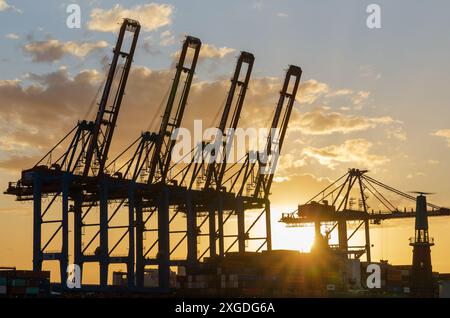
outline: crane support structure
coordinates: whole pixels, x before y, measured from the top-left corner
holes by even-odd
[[[187,184],[188,189],[193,189],[194,185],[203,185],[204,189],[213,189],[220,190],[223,177],[227,164],[227,159],[233,145],[234,132],[238,125],[253,67],[254,59],[253,54],[246,52],[241,52],[237,62],[229,91],[226,100],[219,125],[216,137],[213,142],[203,141],[200,145],[196,145],[191,151],[192,156],[191,161],[186,167],[180,169],[170,180],[179,184]],[[178,166],[176,164],[171,167],[171,170]],[[246,65],[246,72],[242,71]],[[232,111],[232,117],[229,116]],[[242,81],[242,73],[244,73]]]
[[[218,129],[224,136],[220,139],[222,142],[222,161],[221,159],[217,165],[215,160],[208,164],[206,171],[205,188],[209,188],[214,184],[216,189],[220,190],[227,163],[227,155],[228,155],[233,143],[234,131],[238,126],[239,120],[253,68],[254,58],[253,54],[246,52],[241,52],[236,67],[234,75],[231,81],[231,85],[224,109]],[[241,72],[244,64],[248,65],[247,66],[243,81],[240,81]],[[232,109],[233,105],[233,101],[235,101],[234,108]],[[230,112],[233,112],[230,120]],[[240,87],[239,91],[236,90]]]
[[[266,145],[262,153],[247,152],[244,162],[239,168],[237,164],[229,165],[225,171],[225,177],[221,185],[228,185],[221,190],[226,193],[232,193],[236,190],[236,202],[234,208],[228,211],[228,216],[223,217],[219,209],[217,239],[219,239],[219,256],[227,252],[237,243],[239,252],[244,252],[247,241],[263,241],[256,251],[266,246],[267,250],[271,250],[272,246],[271,239],[271,220],[269,195],[274,174],[287,130],[290,117],[296,97],[302,73],[301,67],[290,65],[286,73],[284,81],[275,110]],[[223,230],[231,215],[236,215],[238,231],[237,236],[227,235],[227,237],[233,237],[234,241],[226,248],[224,241]],[[250,237],[250,232],[264,214],[266,233],[265,237]],[[245,209],[258,209],[261,205],[262,209],[257,215],[256,219],[247,227],[245,223]],[[211,246],[214,246],[215,239],[211,239]]]
[[[104,229],[105,213],[107,209],[107,201],[104,195],[103,180],[96,178],[102,175],[125,91],[126,86],[140,29],[139,22],[129,19],[124,19],[120,29],[112,60],[95,121],[91,122],[85,120],[81,121],[31,169],[23,170],[21,180],[16,183],[10,183],[6,193],[16,195],[19,200],[33,200],[33,216],[34,221],[33,232],[33,269],[37,271],[41,270],[43,261],[57,260],[60,264],[61,285],[65,286],[69,256],[69,212],[74,212],[75,229],[81,228],[82,219],[87,215],[82,215],[82,208],[84,204],[83,188],[90,188],[100,200],[100,223]],[[75,242],[81,242],[81,232],[76,229],[74,234],[75,246],[75,259],[81,267],[83,262],[80,255],[81,246]],[[74,134],[66,151],[53,162],[52,153],[60,147]],[[51,228],[49,238],[42,245],[43,227]],[[124,41],[128,33],[132,33],[131,44],[128,49],[123,47]],[[104,245],[107,238],[104,232],[100,239]],[[105,282],[105,264],[103,260],[103,282]],[[119,65],[119,59],[124,59],[122,68]],[[49,197],[48,203],[42,200]],[[70,200],[74,201],[73,205],[68,204]],[[48,250],[54,246],[54,251]]]
[[[219,227],[219,234],[216,233],[216,213],[219,220],[223,219],[223,199],[221,194],[223,177],[226,169],[228,156],[233,145],[234,133],[238,125],[253,67],[254,61],[253,53],[241,52],[237,62],[220,121],[216,137],[212,143],[204,141],[191,150],[192,158],[190,163],[185,168],[180,168],[178,173],[170,181],[182,185],[187,182],[187,191],[192,191],[195,185],[203,184],[203,191],[210,192],[207,205],[203,201],[194,203],[189,195],[186,200],[186,210],[195,215],[201,210],[206,208],[206,218],[202,219],[202,224],[208,223],[209,247],[199,258],[203,257],[208,250],[211,257],[216,256],[216,242],[217,238],[223,237],[223,228]],[[197,221],[195,216],[195,220],[190,220],[185,238],[187,238],[190,249],[188,255],[190,265],[194,267],[197,262],[197,243],[198,238]],[[224,255],[223,243],[220,239],[220,256]],[[177,167],[176,163],[172,168]]]
[[[296,66],[291,65],[287,71],[286,76],[277,106],[273,119],[266,146],[263,156],[258,156],[259,171],[253,196],[257,198],[262,190],[263,198],[267,199],[270,193],[270,189],[273,181],[274,171],[277,165],[279,157],[287,130],[291,114],[299,85],[302,72],[301,68]],[[288,91],[291,84],[291,91]],[[267,166],[269,170],[266,169]]]
[[[201,46],[201,41],[196,38],[187,36],[180,54],[180,59],[177,65],[177,69],[173,84],[159,130],[157,143],[150,164],[150,170],[148,180],[149,184],[159,181],[163,183],[166,181],[167,172],[170,166],[171,158],[171,153],[176,141],[176,136],[173,136],[174,131],[181,126],[181,123],[188,98],[192,81],[195,73],[195,70]],[[189,48],[193,50],[193,57],[190,65],[185,65]],[[183,88],[180,93],[179,84],[182,73],[187,74]],[[178,105],[176,105],[176,97],[180,94]],[[155,175],[159,170],[159,178]]]
[[[271,249],[270,205],[269,194],[275,168],[287,129],[290,116],[296,96],[301,74],[300,67],[289,66],[270,127],[279,133],[269,133],[266,148],[251,161],[253,152],[247,152],[245,162],[229,163],[227,153],[233,145],[234,131],[238,126],[253,67],[254,55],[245,51],[240,53],[218,126],[224,136],[217,148],[223,160],[202,163],[190,172],[179,162],[173,162],[172,154],[177,138],[177,129],[181,126],[201,49],[201,40],[188,35],[183,43],[158,132],[146,131],[112,161],[107,159],[122,102],[140,29],[138,21],[125,19],[120,29],[111,65],[105,83],[94,121],[82,120],[31,169],[23,170],[19,182],[11,182],[5,193],[16,196],[17,201],[33,201],[33,268],[40,271],[44,261],[54,260],[59,261],[61,276],[61,289],[66,289],[68,263],[79,265],[82,277],[87,263],[99,264],[99,286],[88,286],[82,283],[82,290],[109,290],[110,266],[117,264],[126,266],[128,291],[166,292],[170,290],[170,266],[183,266],[188,271],[195,270],[206,256],[221,257],[231,250],[246,251],[248,241],[257,241],[252,250]],[[252,230],[265,213],[267,234],[251,238]],[[151,287],[145,285],[145,272],[150,269],[158,269],[158,285]],[[207,153],[206,146],[213,142],[204,142],[196,150],[206,157],[217,153]],[[69,241],[73,238],[73,254],[69,257]],[[201,178],[201,186],[194,187],[192,181]],[[248,225],[245,221],[251,214],[255,220]],[[198,244],[201,237],[207,237],[207,244]],[[131,38],[129,50],[123,48]],[[268,162],[272,168],[266,175]],[[119,59],[123,59],[123,66],[119,66]],[[234,218],[236,226],[228,221]],[[73,213],[73,222],[68,221]]]
[[[83,175],[86,177],[94,166],[97,174],[102,174],[105,166],[114,131],[116,125],[128,78],[140,30],[140,24],[135,20],[125,19],[120,29],[117,42],[113,52],[114,54],[100,103],[94,124],[92,136],[87,150]],[[124,59],[124,64],[119,77],[119,81],[114,96],[110,96],[115,77],[117,77],[116,73],[120,56]],[[126,32],[130,32],[133,34],[131,46],[128,51],[123,46]],[[113,100],[109,107],[111,97]],[[95,164],[91,167],[93,159]]]
[[[401,209],[392,202],[398,202],[401,198],[404,204],[416,203],[417,198],[385,184],[367,175],[368,171],[352,168],[347,173],[336,180],[327,187],[304,204],[299,205],[298,209],[291,213],[283,213],[280,222],[292,227],[299,227],[314,224],[316,229],[316,235],[322,235],[319,230],[323,224],[331,227],[326,231],[324,240],[328,241],[330,235],[336,228],[338,232],[338,244],[330,247],[341,252],[358,258],[366,254],[367,261],[371,262],[370,243],[370,224],[379,225],[383,220],[406,218],[416,218],[417,212],[414,208],[407,210],[407,208]],[[428,217],[441,216],[450,216],[450,210],[427,202],[423,208]],[[363,246],[350,244],[352,238],[363,226],[365,243]],[[356,222],[356,227],[348,234],[348,222]]]

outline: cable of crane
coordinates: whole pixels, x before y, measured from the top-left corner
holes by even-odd
[[[194,150],[198,149],[198,146],[195,147],[189,152],[183,156],[180,160],[176,162],[171,166],[169,167],[168,171],[172,170],[172,169],[183,161],[187,158],[187,156],[191,155],[194,151]],[[178,174],[174,176],[174,178],[178,176],[179,172]]]
[[[216,113],[212,120],[211,121],[209,127],[213,127],[214,125],[217,121],[221,111],[223,110],[227,100],[227,96],[225,96],[225,97],[219,108],[218,108]],[[222,133],[224,133],[223,131]]]
[[[363,176],[363,178],[370,182],[372,182],[384,188],[389,191],[393,192],[406,198],[412,201],[415,201],[416,199],[415,197],[396,189],[385,184],[371,177],[367,176]],[[432,203],[427,203],[427,206],[438,210],[442,208]]]
[[[162,117],[158,115],[161,113],[163,107],[166,103],[171,89],[170,85],[168,85],[168,88],[161,101],[156,111],[154,116],[149,125],[147,131],[152,131],[152,130],[157,118]]]
[[[379,192],[373,187],[373,185],[366,181],[367,183],[367,184],[363,182],[364,187],[384,206],[388,211],[392,213],[393,212],[396,210],[394,206],[392,210],[389,206],[390,205],[392,206],[389,201],[386,200],[386,202],[377,195],[377,193],[379,194]],[[375,191],[376,192],[372,191],[372,189],[366,185],[369,184]]]
[[[88,120],[90,115],[99,96],[101,91],[105,84],[107,78],[107,74],[106,73],[102,81],[99,86],[97,91],[88,108],[86,112],[82,118]]]
[[[88,108],[85,114],[82,118],[88,120],[99,96],[107,80],[108,76],[108,72],[104,72],[104,77],[100,85],[99,86],[97,91]],[[115,78],[118,72],[125,64],[126,63],[123,63],[116,68],[115,73],[113,78]]]
[[[340,177],[331,184],[324,189],[323,191],[316,195],[305,203],[308,204],[310,203],[317,198],[320,194],[324,193],[330,188],[335,185],[342,179],[347,176],[348,172]],[[330,193],[326,195],[325,198],[329,195],[332,193]],[[333,192],[339,187],[336,188],[336,189],[331,192]]]
[[[113,159],[105,168],[106,169],[107,169],[112,165],[122,156],[130,149],[139,141],[140,141],[141,137],[140,135],[139,137],[132,142],[129,146]]]
[[[36,167],[38,165],[49,155],[59,146],[60,146],[61,143],[78,128],[78,124],[73,127],[59,142],[49,151],[36,163],[34,167]]]
[[[263,127],[268,127],[271,122],[273,119],[274,115],[276,111],[276,109],[275,107],[272,111],[271,115],[269,117]],[[271,126],[270,129],[272,128]],[[269,133],[270,135],[270,132]]]

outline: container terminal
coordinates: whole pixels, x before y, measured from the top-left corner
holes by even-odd
[[[188,98],[202,44],[201,40],[192,36],[186,36],[176,63],[159,130],[144,132],[115,158],[109,159],[109,152],[122,104],[126,104],[125,91],[141,26],[139,22],[131,19],[123,19],[94,121],[82,119],[34,166],[23,170],[19,182],[10,182],[5,192],[20,201],[32,201],[33,217],[33,271],[25,271],[9,268],[0,268],[0,297],[187,297],[450,297],[450,274],[432,272],[431,249],[435,242],[428,234],[428,217],[449,216],[450,210],[427,202],[427,193],[419,192],[414,196],[391,187],[371,177],[367,170],[353,168],[294,212],[283,214],[280,221],[288,226],[315,226],[315,241],[310,253],[272,249],[270,193],[278,157],[282,149],[303,70],[294,64],[288,66],[271,119],[264,152],[248,151],[240,164],[212,160],[196,162],[198,156],[214,156],[213,142],[207,139],[193,148],[191,163],[174,162],[171,155],[176,142],[172,137],[181,126],[184,113],[189,109]],[[413,251],[411,264],[393,265],[385,261],[373,262],[371,255],[370,226],[381,224],[385,219],[416,218],[410,245]],[[238,128],[255,58],[251,52],[241,52],[230,82],[230,86],[217,128],[223,133]],[[99,285],[83,284],[83,266],[91,263],[98,264]],[[42,270],[44,262],[59,262],[61,283],[50,283],[50,272]],[[375,289],[367,285],[370,273],[367,268],[375,263],[380,269],[380,285]],[[226,154],[233,141],[233,135],[225,135],[216,152]],[[412,209],[399,209],[389,198],[389,194],[414,204]],[[360,229],[364,230],[365,245],[351,246],[351,239]],[[208,237],[208,245],[205,250],[197,243],[200,236]],[[111,271],[110,265],[123,264],[127,271]],[[254,227],[263,223],[264,234],[255,235]],[[330,235],[336,231],[339,244],[330,244]],[[246,247],[249,241],[257,242],[257,248],[251,251]],[[74,263],[80,270],[79,274],[66,270]],[[86,228],[95,229],[91,238],[85,235]],[[121,233],[116,241],[112,241],[112,231]],[[185,258],[174,258],[180,250],[184,250]],[[49,211],[57,212],[58,218],[49,218]],[[124,246],[128,251],[125,255],[117,251]],[[49,224],[57,228],[53,232],[46,230]],[[356,224],[349,236],[349,223]],[[235,231],[229,232],[230,224],[236,224]],[[69,286],[79,278],[80,286]],[[249,223],[249,215],[257,217]],[[50,249],[57,242],[58,250]],[[173,226],[182,223],[183,228]]]

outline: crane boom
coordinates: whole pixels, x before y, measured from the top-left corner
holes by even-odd
[[[84,176],[88,176],[92,170],[97,176],[103,173],[108,154],[123,98],[128,77],[133,59],[134,53],[140,30],[140,25],[138,21],[124,18],[115,47],[113,51],[114,55],[111,63],[96,117],[91,138],[87,149],[83,173]],[[120,75],[119,81],[112,105],[108,107],[112,88],[120,57],[125,59],[122,71]],[[133,35],[131,45],[128,51],[123,48],[126,32],[131,32]]]
[[[219,132],[223,134],[224,139],[222,145],[224,155],[221,162],[217,164],[215,162],[209,163],[206,172],[206,177],[205,188],[209,188],[214,180],[216,185],[216,189],[220,189],[226,167],[227,152],[232,145],[233,135],[235,129],[237,128],[240,116],[248,86],[255,58],[253,54],[246,52],[241,52],[235,70],[233,77],[231,80],[231,85],[219,126]],[[248,65],[242,82],[240,79],[242,68],[244,63]],[[234,100],[235,102],[231,120],[229,120],[230,110],[231,112]],[[229,131],[225,131],[228,122]],[[239,91],[236,87],[240,87]],[[228,135],[229,132],[232,135]]]
[[[261,190],[263,190],[264,198],[268,197],[270,193],[270,188],[273,180],[274,170],[277,164],[279,154],[280,154],[287,129],[290,117],[295,100],[300,80],[302,74],[302,70],[299,66],[290,65],[285,77],[285,80],[280,95],[276,110],[272,121],[271,130],[267,139],[265,150],[263,155],[267,161],[263,162],[258,157],[259,167],[255,189],[253,196],[257,198]],[[268,171],[267,172],[268,156],[274,155]],[[289,93],[288,91],[291,81],[293,81],[291,90]],[[264,174],[261,170],[265,170]]]
[[[187,36],[182,48],[177,66],[176,67],[176,72],[164,114],[161,123],[155,147],[150,163],[150,170],[148,178],[148,184],[158,181],[165,182],[171,159],[171,152],[175,144],[175,138],[172,136],[176,129],[180,127],[194,74],[201,47],[201,43],[200,39],[191,36]],[[187,73],[183,89],[179,95],[180,78],[183,73]],[[192,60],[189,67],[187,57],[190,50],[193,50]],[[180,95],[177,107],[174,110],[175,100]],[[159,181],[157,176],[159,172]]]

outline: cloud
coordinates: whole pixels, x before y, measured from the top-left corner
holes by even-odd
[[[366,167],[370,168],[384,164],[390,161],[387,157],[379,155],[371,154],[370,151],[373,145],[372,143],[365,139],[358,139],[346,140],[343,144],[337,145],[332,145],[321,148],[307,147],[303,150],[303,153],[306,157],[314,159],[322,165],[326,166],[332,169],[336,168],[338,165],[343,163],[348,164],[362,165]]]
[[[199,61],[208,61],[213,62],[214,67],[220,60],[228,57],[237,50],[227,47],[218,47],[212,44],[203,43],[200,50],[199,57]],[[173,63],[177,62],[179,58],[181,51],[179,50],[174,53],[171,56],[173,60]],[[186,58],[192,58],[189,54]]]
[[[148,54],[153,56],[161,54],[162,52],[158,44],[153,41],[153,37],[151,35],[144,38],[140,41],[141,43],[141,48]]]
[[[200,54],[200,58],[207,59],[222,59],[228,56],[232,53],[235,52],[235,49],[226,47],[221,47],[219,48],[214,45],[210,44],[203,44],[201,48]]]
[[[361,76],[365,78],[368,78],[377,80],[381,79],[382,76],[381,73],[376,72],[375,68],[371,65],[361,65],[360,68]]]
[[[390,139],[397,139],[401,141],[405,141],[407,139],[407,135],[405,131],[404,131],[402,127],[394,127],[387,130],[387,138]]]
[[[321,178],[309,173],[299,173],[288,178],[280,178],[277,170],[276,174],[280,182],[274,182],[271,189],[272,194],[271,197],[272,202],[281,202],[286,205],[290,205],[294,207],[298,204],[303,203],[315,196],[318,193],[331,184],[331,181],[325,178]],[[292,212],[288,210],[282,212]]]
[[[4,11],[8,9],[11,6],[4,0],[0,0],[0,11]]]
[[[0,81],[0,116],[6,123],[0,122],[0,131],[4,126],[12,129],[0,132],[7,148],[0,159],[5,160],[13,156],[27,157],[44,154],[74,126],[78,120],[91,119],[95,114],[96,96],[104,76],[101,72],[92,69],[84,70],[72,75],[63,67],[56,71],[45,74],[28,73],[24,81],[18,80]],[[111,150],[111,158],[123,149],[143,131],[150,127],[153,132],[159,127],[159,122],[173,78],[173,70],[155,70],[135,65],[131,70]],[[194,119],[204,119],[204,127],[213,127],[218,124],[224,101],[230,85],[229,80],[223,79],[208,81],[194,80],[182,125],[190,129]],[[282,83],[282,78],[266,77],[253,77],[247,94],[239,127],[268,127]],[[309,86],[303,89],[308,93]],[[88,113],[93,116],[84,116]]]
[[[8,33],[10,34],[5,35],[5,38],[13,40],[17,40],[20,39],[20,36],[16,34],[12,33]]]
[[[323,108],[318,108],[312,111],[301,114],[294,112],[291,126],[293,129],[300,130],[303,134],[318,135],[327,135],[335,133],[342,133],[346,134],[352,132],[366,130],[381,125],[390,124],[395,122],[390,116],[369,118],[371,117],[345,115],[337,112],[328,112]]]
[[[0,169],[12,171],[20,171],[24,169],[24,167],[32,167],[35,163],[39,161],[41,157],[39,156],[16,156],[14,155],[9,158],[4,160],[0,160]]]
[[[431,134],[434,136],[441,137],[442,137],[446,139],[449,147],[450,147],[450,129],[442,129],[437,131]]]
[[[299,91],[297,95],[297,99],[300,103],[311,104],[315,102],[318,98],[325,94],[329,92],[329,87],[327,83],[320,82],[314,79],[308,80],[300,83]]]
[[[411,179],[415,177],[425,177],[426,175],[426,173],[420,172],[420,171],[413,174],[411,174],[411,173],[406,176],[407,179]]]
[[[289,16],[288,15],[288,14],[283,12],[279,12],[275,15],[278,17],[284,18]]]
[[[352,101],[355,106],[360,107],[361,107],[361,104],[365,102],[369,97],[370,96],[370,92],[366,91],[358,91],[355,96],[352,97]]]
[[[175,36],[171,34],[172,33],[168,30],[163,32],[160,34],[160,45],[163,46],[168,46],[172,45],[176,43]]]
[[[90,53],[96,50],[102,49],[108,46],[107,41],[90,42],[75,42],[71,41],[67,42],[63,42],[53,39],[42,41],[34,41],[25,45],[23,48],[25,52],[31,56],[33,62],[45,62],[49,63],[58,61],[66,55],[72,55],[80,58],[84,58]]]
[[[339,96],[343,96],[352,95],[354,93],[353,90],[349,89],[341,89],[339,90],[338,90],[328,94],[327,96],[332,97]]]
[[[90,19],[87,25],[90,30],[105,32],[113,32],[117,31],[123,18],[129,18],[134,19],[139,21],[143,30],[148,32],[153,31],[161,27],[171,24],[174,7],[172,5],[151,3],[149,4],[135,6],[129,9],[125,8],[118,4],[116,4],[112,9],[102,9],[98,8],[91,10]]]
[[[6,0],[0,0],[0,12],[3,11],[11,10],[16,12],[18,13],[22,13],[22,11],[14,6],[7,3]]]
[[[368,101],[370,96],[370,92],[365,90],[355,91],[351,89],[347,88],[343,88],[327,93],[325,97],[329,99],[332,98],[338,98],[345,101],[353,106],[352,108],[356,110],[361,110],[364,104]],[[352,109],[346,105],[341,107],[347,110]]]
[[[27,86],[20,80],[7,80],[0,81],[0,115],[2,119],[0,127],[8,127],[2,134],[2,141],[11,148],[3,155],[28,155],[30,151],[35,152],[41,152],[63,136],[65,131],[74,126],[81,113],[85,112],[93,97],[100,82],[100,74],[94,70],[86,70],[82,71],[72,78],[66,69],[62,68],[55,72],[43,75],[27,74],[26,78],[31,84]]]

